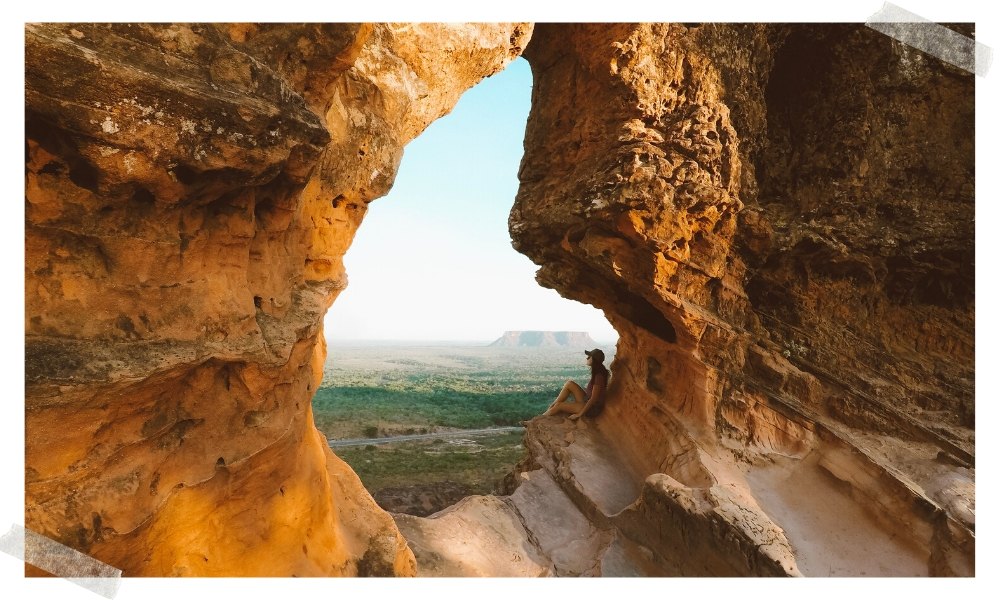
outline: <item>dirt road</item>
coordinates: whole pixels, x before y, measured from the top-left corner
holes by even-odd
[[[490,435],[512,431],[523,430],[523,426],[507,426],[502,427],[467,430],[451,431],[422,434],[413,434],[389,437],[339,440],[327,439],[330,448],[374,444],[380,444],[427,439],[445,438],[450,437]]]

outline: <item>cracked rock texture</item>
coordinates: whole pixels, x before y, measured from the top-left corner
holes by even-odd
[[[585,24],[537,26],[525,54],[533,68],[534,86],[518,195],[509,220],[515,247],[539,264],[538,282],[602,309],[620,334],[606,409],[597,422],[642,484],[635,503],[615,518],[619,531],[686,575],[974,575],[974,77],[859,25]],[[577,504],[602,505],[579,475],[561,478]]]
[[[321,317],[346,283],[342,259],[370,201],[389,190],[405,144],[451,108],[462,92],[518,56],[531,33],[530,25],[250,24],[26,24],[25,29],[26,130],[25,317],[26,391],[26,526],[122,569],[126,575],[412,575],[414,558],[389,515],[377,507],[348,466],[334,456],[313,424],[310,403],[325,357]]]
[[[614,445],[593,427],[575,427],[560,417],[537,419],[529,424],[526,438],[531,460],[524,461],[524,470],[515,476],[509,496],[473,496],[427,518],[401,514],[393,515],[418,560],[418,575],[451,577],[485,575],[508,576],[663,576],[680,574],[675,567],[658,559],[651,549],[629,540],[614,523],[614,516],[635,501],[640,486],[630,468],[614,450]],[[601,449],[596,456],[590,450]]]
[[[974,247],[974,77],[855,24],[643,24],[450,25],[406,24],[26,25],[26,203],[25,208],[26,526],[135,575],[973,575],[975,554]],[[523,50],[534,71],[532,106],[510,226],[514,247],[539,264],[538,282],[603,310],[620,336],[605,410],[596,420],[535,419],[527,429],[528,452],[505,497],[472,497],[431,518],[390,517],[376,506],[349,468],[332,454],[313,424],[309,405],[325,360],[321,317],[347,282],[341,260],[370,202],[390,189],[405,144],[453,106],[462,91],[506,65]]]

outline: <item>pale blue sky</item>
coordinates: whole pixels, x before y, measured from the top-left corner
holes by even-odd
[[[523,139],[532,85],[529,65],[521,57],[504,70],[464,93],[452,112],[432,124],[407,146],[391,193],[371,203],[368,212],[345,259],[349,285],[332,306],[325,320],[326,336],[333,342],[368,339],[487,341],[498,337],[506,330],[562,330],[587,331],[598,341],[613,341],[618,337],[600,310],[562,297],[534,282],[535,264],[512,248],[506,222],[518,187],[517,172],[523,152]]]

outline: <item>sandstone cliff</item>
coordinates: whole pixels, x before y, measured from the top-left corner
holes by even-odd
[[[587,332],[553,331],[506,331],[502,336],[490,344],[490,346],[501,347],[528,347],[551,348],[578,348],[589,349],[594,348],[598,345]]]
[[[245,25],[29,24],[25,26],[26,124],[25,324],[26,380],[26,526],[136,575],[252,575],[413,574],[413,557],[389,516],[376,506],[351,470],[333,455],[311,421],[310,402],[325,356],[321,317],[347,281],[341,260],[370,201],[388,191],[406,143],[453,106],[462,92],[518,56],[532,29],[524,25]]]
[[[620,334],[607,409],[598,424],[644,483],[618,528],[684,574],[866,574],[865,561],[885,563],[883,574],[969,575],[974,567],[973,77],[859,25],[729,25],[539,25],[526,52],[535,80],[518,196],[509,221],[515,247],[539,264],[538,282],[602,309]],[[882,534],[888,545],[856,543]]]
[[[321,317],[347,282],[341,260],[370,201],[389,190],[404,144],[453,105],[460,93],[525,50],[535,79],[518,195],[509,219],[514,245],[539,265],[538,282],[602,309],[620,334],[607,408],[596,421],[573,425],[556,418],[537,419],[528,428],[529,455],[510,497],[473,498],[434,519],[400,518],[424,574],[969,575],[974,569],[973,77],[858,25],[522,25],[27,25],[26,32],[26,525],[136,575],[236,575],[413,574],[415,560],[396,527],[314,429],[309,406],[324,356]],[[547,525],[553,510],[566,518],[561,529]]]

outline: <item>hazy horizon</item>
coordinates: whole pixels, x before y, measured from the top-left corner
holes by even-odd
[[[431,345],[478,345],[487,346],[497,340],[500,336],[488,339],[453,339],[439,338],[415,339],[401,338],[397,339],[385,338],[358,338],[354,339],[346,338],[335,338],[326,337],[328,347],[373,346],[408,346]],[[592,339],[599,345],[613,346],[617,344],[618,338],[610,339],[599,338],[591,335]],[[539,349],[567,349],[557,346],[541,348]],[[527,346],[522,349],[535,349]]]

